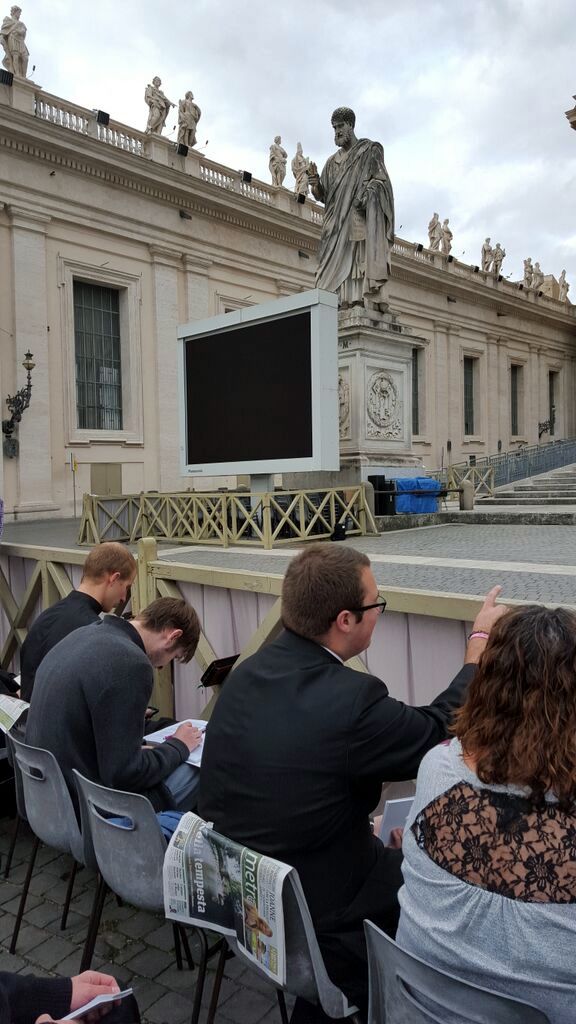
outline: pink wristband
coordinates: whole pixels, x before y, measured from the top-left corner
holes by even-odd
[[[475,638],[488,639],[490,635],[484,631],[478,630],[470,633],[467,639],[469,641]]]

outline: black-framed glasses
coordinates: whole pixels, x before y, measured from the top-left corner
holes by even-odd
[[[379,600],[375,603],[364,606],[357,608],[351,608],[347,610],[356,613],[362,613],[366,611],[371,609],[378,608],[380,613],[383,614],[385,610],[387,605],[387,601],[383,598],[379,598]]]

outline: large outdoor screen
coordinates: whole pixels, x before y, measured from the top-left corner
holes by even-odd
[[[337,378],[337,298],[329,293],[314,291],[186,325],[178,330],[181,347],[182,445],[182,472],[197,475],[252,474],[339,468]]]

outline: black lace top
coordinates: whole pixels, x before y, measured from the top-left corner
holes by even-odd
[[[562,812],[555,803],[548,803],[544,809],[536,809],[527,798],[507,792],[475,788],[466,781],[457,783],[429,803],[417,816],[412,826],[412,831],[418,845],[436,864],[462,881],[508,898],[525,902],[562,903],[576,903],[576,813]]]

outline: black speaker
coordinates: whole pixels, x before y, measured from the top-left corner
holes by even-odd
[[[503,279],[503,275],[499,274],[497,280],[499,282],[501,282]]]
[[[479,271],[479,266],[475,266],[472,268],[474,273],[478,273]]]
[[[177,143],[177,155],[185,157],[188,155],[189,147],[181,143]]]
[[[520,289],[518,290],[523,290],[524,286],[523,283],[519,283],[518,288]]]
[[[179,215],[181,219],[189,220],[192,220],[192,216],[188,211],[181,209],[180,208]]]
[[[417,252],[419,253],[423,251],[423,245],[422,243],[418,243],[416,249]]]
[[[448,256],[448,261],[449,263],[453,262],[454,258],[450,253]]]
[[[8,71],[4,69],[0,69],[0,84],[2,84],[11,87],[13,84],[13,79],[14,77],[13,73]]]
[[[297,196],[297,203],[301,204],[305,204],[305,195],[300,193]]]
[[[98,109],[96,116],[96,120],[98,124],[105,126],[109,126],[110,116],[108,113]]]
[[[251,183],[252,181],[252,176],[251,172],[246,171],[242,171],[241,174],[241,179],[243,183]]]

